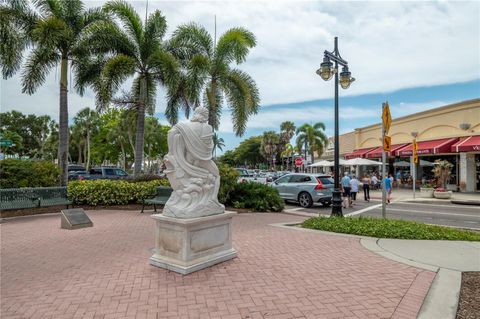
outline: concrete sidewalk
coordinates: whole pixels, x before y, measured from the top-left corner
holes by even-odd
[[[450,199],[424,198],[420,197],[420,191],[416,190],[414,199],[413,194],[413,189],[408,189],[394,188],[392,192],[392,200],[413,202],[424,203],[445,203],[449,204],[453,202],[461,204],[480,205],[480,193],[471,193],[453,192]],[[380,189],[376,191],[370,191],[370,195],[372,199],[382,199],[382,193]],[[362,195],[362,193],[359,194]]]
[[[372,251],[387,258],[410,265],[428,270],[437,272],[437,275],[426,297],[418,316],[418,319],[436,319],[440,318],[451,319],[455,319],[457,308],[461,285],[461,272],[466,271],[480,271],[480,242],[454,241],[405,240],[390,239],[362,238],[361,242],[363,246]]]
[[[86,212],[94,223],[93,227],[74,230],[60,229],[60,215],[28,217],[7,220],[1,226],[1,318],[98,318],[102,319],[141,318],[227,319],[350,318],[416,318],[436,273],[432,271],[389,260],[363,248],[359,238],[334,236],[316,231],[299,231],[294,227],[271,227],[271,223],[284,223],[301,222],[305,217],[270,213],[244,213],[236,215],[233,222],[233,243],[238,252],[237,258],[185,276],[148,265],[154,243],[154,222],[149,215],[131,211],[118,211],[96,210]]]

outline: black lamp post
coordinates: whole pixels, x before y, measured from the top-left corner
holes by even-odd
[[[334,49],[332,52],[326,51],[324,53],[324,59],[319,68],[316,72],[323,80],[327,81],[331,79],[334,74],[335,76],[335,114],[334,155],[334,188],[332,200],[332,216],[343,217],[342,208],[342,203],[340,187],[339,164],[339,127],[338,94],[338,88],[339,82],[343,89],[347,89],[355,79],[351,75],[348,68],[348,62],[341,57],[338,48],[338,38],[335,36]],[[338,67],[339,63],[342,67],[342,72],[340,72],[340,80],[338,73]],[[331,61],[335,62],[334,66],[332,69],[333,64]]]

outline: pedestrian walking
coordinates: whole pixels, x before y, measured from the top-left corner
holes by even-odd
[[[364,195],[364,200],[369,202],[370,201],[370,197],[369,193],[371,180],[370,179],[369,175],[364,175],[363,179],[362,179]]]
[[[372,187],[373,190],[377,190],[378,188],[378,179],[376,175],[374,174],[371,179]]]
[[[351,181],[350,179],[351,195],[352,200],[352,204],[353,206],[356,200],[356,196],[358,192],[358,191],[359,182],[355,175],[353,175]]]
[[[341,180],[342,191],[343,199],[343,206],[344,208],[351,207],[351,195],[350,190],[351,192],[350,181],[350,176],[349,178],[347,171],[346,173],[345,171],[344,176]]]
[[[392,190],[392,182],[393,178],[390,173],[389,176],[385,178],[385,189],[387,193],[387,203],[390,203]]]

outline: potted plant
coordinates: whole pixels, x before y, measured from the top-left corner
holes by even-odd
[[[432,185],[428,183],[424,183],[426,184],[422,184],[420,188],[420,197],[425,198],[433,198],[434,196],[434,189]]]
[[[434,198],[447,199],[451,198],[452,191],[448,191],[446,185],[449,179],[450,179],[451,171],[453,164],[452,164],[446,160],[436,160],[434,163],[434,169],[432,170],[438,182],[439,186],[434,192]]]

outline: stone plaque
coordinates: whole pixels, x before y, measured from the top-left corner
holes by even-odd
[[[61,211],[61,228],[66,229],[77,229],[87,227],[92,227],[93,225],[92,221],[91,221],[82,208],[77,208],[73,209],[67,209]]]

